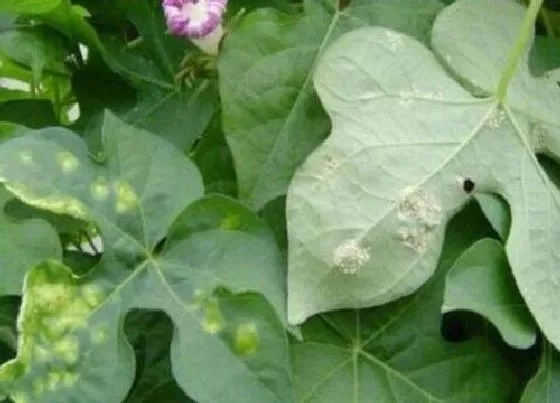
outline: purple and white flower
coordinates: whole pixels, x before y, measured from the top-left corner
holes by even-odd
[[[172,34],[186,36],[201,49],[206,52],[212,54],[217,54],[220,41],[223,35],[222,18],[227,6],[227,0],[163,0],[164,13],[169,30]]]

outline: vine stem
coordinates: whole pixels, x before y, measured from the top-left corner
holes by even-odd
[[[522,25],[515,43],[508,56],[507,63],[499,81],[496,94],[499,101],[503,101],[506,97],[509,84],[517,68],[522,55],[529,39],[540,10],[543,0],[531,0]]]

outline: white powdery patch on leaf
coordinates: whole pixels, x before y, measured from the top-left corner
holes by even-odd
[[[338,269],[342,274],[349,275],[356,275],[361,267],[362,267],[370,260],[370,255],[368,250],[360,245],[359,241],[352,239],[344,242],[334,249],[332,261],[334,268]]]

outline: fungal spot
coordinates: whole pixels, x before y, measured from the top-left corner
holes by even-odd
[[[50,391],[54,391],[56,389],[62,378],[61,372],[57,372],[53,371],[48,373],[47,378],[47,387]]]
[[[35,396],[40,396],[44,393],[45,389],[45,382],[41,379],[37,378],[36,380],[35,378],[32,384],[33,391]]]
[[[52,355],[50,351],[46,348],[40,345],[36,345],[34,348],[34,358],[39,361],[42,362],[46,362],[51,360],[52,359]]]
[[[444,98],[443,92],[439,91],[435,92],[424,91],[418,88],[416,84],[412,83],[411,90],[407,91],[403,91],[399,92],[399,105],[404,106],[409,106],[412,102],[413,99],[422,99],[439,100],[443,100]]]
[[[63,307],[67,305],[70,298],[69,288],[61,284],[44,284],[35,286],[32,289],[31,294],[34,299],[36,304],[42,307],[43,310],[47,312],[58,312]]]
[[[335,248],[333,253],[332,264],[339,272],[345,275],[355,275],[359,272],[360,268],[366,264],[370,260],[370,255],[368,250],[360,245],[358,240],[352,240],[347,240]]]
[[[16,391],[11,393],[11,399],[12,399],[14,403],[26,403],[28,402],[28,398],[26,393],[20,391]]]
[[[254,354],[257,350],[260,340],[256,325],[253,323],[246,323],[240,325],[236,328],[234,342],[235,351],[240,355],[250,355]]]
[[[123,213],[131,210],[135,208],[137,204],[138,200],[137,196],[133,188],[129,184],[122,182],[118,182],[115,184],[116,192],[116,213]]]
[[[225,326],[225,321],[221,313],[217,302],[214,298],[206,302],[204,306],[204,316],[202,322],[202,326],[204,331],[208,333],[213,335],[219,333]]]
[[[20,162],[21,160],[22,164],[27,166],[32,165],[34,161],[33,156],[31,151],[21,151],[19,154]]]
[[[79,167],[79,162],[77,158],[71,153],[67,151],[62,151],[57,154],[57,161],[62,172],[65,173],[69,173],[74,171]]]
[[[106,200],[109,195],[110,191],[108,182],[103,178],[98,178],[97,180],[92,183],[90,187],[90,191],[94,199],[102,201],[102,200]]]
[[[546,135],[547,133],[541,122],[531,122],[529,130],[529,141],[532,147],[535,152],[541,152],[546,151]]]
[[[79,358],[79,346],[78,342],[75,337],[70,336],[66,336],[54,344],[54,350],[60,357],[64,361],[68,364],[71,365],[75,364]]]
[[[65,387],[69,388],[73,386],[78,382],[79,376],[77,373],[68,372],[64,372],[62,375],[62,382]]]
[[[471,193],[475,188],[475,183],[469,178],[465,178],[463,181],[463,189],[465,193]]]
[[[393,52],[395,52],[404,45],[404,43],[401,35],[393,31],[387,30],[386,32],[385,30],[387,42],[389,46],[389,49]]]
[[[82,289],[82,294],[88,306],[92,309],[98,306],[104,300],[104,295],[100,288],[94,285],[85,285]]]
[[[220,224],[220,228],[226,230],[235,230],[239,229],[241,224],[238,216],[236,215],[229,215],[225,217],[224,217],[221,222]]]
[[[95,330],[91,333],[91,339],[93,343],[98,345],[106,342],[108,338],[108,335],[105,327],[102,327]]]
[[[500,128],[501,125],[505,119],[505,114],[504,110],[500,108],[500,109],[495,110],[492,114],[488,119],[485,125],[491,128],[496,129]]]
[[[427,248],[435,229],[441,224],[443,216],[441,207],[437,201],[430,195],[422,189],[415,189],[411,187],[404,190],[398,204],[397,213],[397,217],[401,225],[398,230],[398,235],[400,240],[403,244],[419,253],[423,252]]]

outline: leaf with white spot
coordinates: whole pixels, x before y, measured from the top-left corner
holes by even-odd
[[[289,191],[287,211],[290,248],[289,254],[288,307],[290,323],[300,323],[313,314],[334,309],[380,305],[413,293],[432,276],[440,254],[447,221],[477,192],[496,193],[510,205],[512,221],[506,245],[507,256],[520,292],[541,329],[556,347],[560,347],[560,281],[558,245],[560,241],[560,195],[537,160],[535,152],[544,152],[556,157],[560,154],[560,115],[556,112],[560,101],[560,88],[548,79],[531,77],[527,65],[528,51],[524,54],[505,100],[501,103],[494,94],[509,51],[516,40],[517,30],[524,18],[525,8],[508,0],[459,0],[440,12],[433,28],[433,45],[440,57],[412,38],[384,28],[363,28],[343,36],[324,54],[314,76],[315,87],[333,122],[332,136],[310,156],[296,174]],[[335,250],[351,241],[369,254],[369,259],[349,273],[336,265]],[[450,76],[441,64],[443,59],[471,91],[487,97],[475,97]]]
[[[302,326],[304,341],[293,345],[294,376],[298,401],[307,403],[374,402],[422,403],[446,402],[451,403],[482,402],[505,403],[513,402],[518,388],[511,369],[491,343],[483,337],[477,336],[461,343],[444,341],[441,334],[441,309],[447,269],[462,251],[487,231],[482,214],[472,205],[455,218],[449,229],[438,274],[415,294],[386,306],[365,310],[334,312],[315,316]]]
[[[38,402],[85,401],[123,401],[135,377],[133,352],[122,330],[125,315],[133,308],[163,310],[176,326],[171,348],[172,373],[180,387],[197,401],[214,403],[246,400],[249,395],[252,402],[291,402],[286,334],[281,318],[285,320],[285,282],[284,263],[272,237],[228,229],[206,229],[192,233],[168,232],[173,223],[191,203],[202,196],[202,181],[194,164],[178,150],[160,138],[127,125],[110,114],[106,114],[102,126],[103,158],[93,160],[81,138],[66,129],[46,128],[6,142],[0,148],[0,179],[16,197],[34,207],[90,220],[98,225],[105,248],[102,260],[85,277],[77,277],[58,260],[49,260],[31,270],[26,276],[22,307],[18,322],[19,346],[16,358],[0,368],[0,388],[8,391],[13,400]]]

